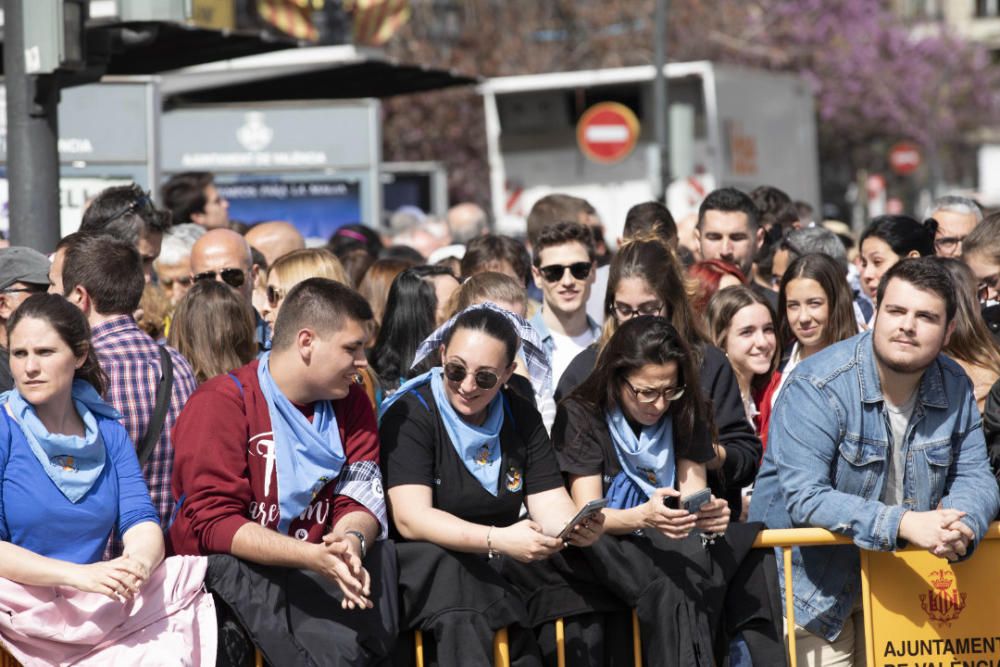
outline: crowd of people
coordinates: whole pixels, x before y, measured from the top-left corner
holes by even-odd
[[[506,627],[514,666],[557,664],[557,620],[568,665],[634,665],[633,609],[647,665],[785,665],[787,632],[795,632],[799,665],[864,664],[858,549],[895,550],[911,544],[954,562],[970,557],[1000,508],[1000,216],[958,195],[937,199],[922,221],[903,215],[875,217],[857,238],[843,223],[813,221],[811,209],[774,187],[709,192],[693,220],[677,222],[661,203],[636,203],[613,245],[592,205],[562,193],[539,199],[527,218],[525,240],[491,233],[487,215],[476,204],[458,204],[440,221],[408,208],[394,213],[383,233],[363,225],[342,226],[324,247],[313,247],[287,222],[235,224],[209,173],[175,175],[163,188],[161,209],[137,185],[108,188],[91,201],[79,227],[47,255],[23,246],[0,249],[0,597],[0,639],[23,665],[141,663],[247,665],[257,651],[271,665],[410,664],[417,630],[426,665],[492,665],[494,634]],[[785,582],[773,552],[751,547],[762,528],[822,527],[850,537],[856,546],[794,549],[795,628],[787,628],[782,605]]]

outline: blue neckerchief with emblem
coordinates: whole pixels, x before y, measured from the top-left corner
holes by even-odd
[[[664,415],[657,424],[644,427],[637,436],[619,407],[606,414],[606,421],[622,471],[615,479],[608,491],[609,508],[627,509],[646,501],[657,488],[673,487],[676,479],[676,464],[674,456],[672,420],[671,415]]]

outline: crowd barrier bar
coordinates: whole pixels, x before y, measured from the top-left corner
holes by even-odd
[[[785,599],[788,633],[787,639],[790,667],[797,667],[795,648],[793,589],[791,572],[793,547],[802,547],[853,543],[849,537],[818,528],[800,528],[767,530],[761,531],[753,543],[753,548],[780,548],[782,552],[782,563],[786,582]],[[510,667],[510,652],[507,628],[500,628],[494,638],[494,667]],[[556,620],[555,630],[558,667],[565,667],[565,623],[561,618]],[[637,612],[632,610],[633,646],[636,667],[641,667],[642,659],[640,628]],[[420,630],[414,631],[415,659],[417,667],[424,667],[423,637]],[[867,573],[867,552],[862,549],[862,591],[865,602],[869,599],[869,583]],[[0,667],[20,667],[16,660],[0,646]],[[983,536],[984,540],[1000,539],[1000,522],[992,522]],[[870,628],[871,618],[870,605],[863,604],[866,626]],[[264,667],[262,655],[257,650],[254,660],[255,667]],[[904,550],[920,550],[911,546]],[[868,655],[868,663],[872,664],[872,656]]]

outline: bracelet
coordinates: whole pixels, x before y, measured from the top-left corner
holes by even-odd
[[[362,561],[366,557],[367,551],[366,545],[366,541],[365,537],[363,533],[357,530],[347,530],[344,535],[353,535],[358,539],[360,547],[361,557]]]
[[[488,531],[486,539],[488,551],[488,559],[501,558],[501,553],[497,550],[493,548],[491,537],[492,537],[492,532],[495,527],[491,525]]]

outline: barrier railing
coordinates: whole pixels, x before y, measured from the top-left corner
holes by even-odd
[[[781,549],[785,583],[785,604],[787,620],[787,647],[791,667],[797,667],[795,628],[794,593],[792,582],[792,548],[853,543],[848,537],[817,528],[763,530],[753,543],[753,548],[776,548]],[[869,575],[871,552],[861,550],[862,600],[866,628],[872,628],[871,584]],[[507,628],[499,629],[494,638],[494,663],[496,667],[510,667],[510,650]],[[555,630],[558,667],[565,667],[565,627],[563,619],[556,619]],[[634,658],[636,667],[641,667],[642,659],[640,628],[637,613],[633,609],[632,619]],[[416,667],[424,667],[424,646],[422,632],[414,631]],[[988,528],[982,540],[1000,540],[1000,522],[994,522]],[[0,667],[19,667],[18,663],[0,646]],[[865,639],[867,664],[873,665],[873,643],[870,636]],[[263,667],[262,655],[257,651],[254,660],[255,667]],[[901,551],[916,552],[923,551],[916,547],[908,547]]]

